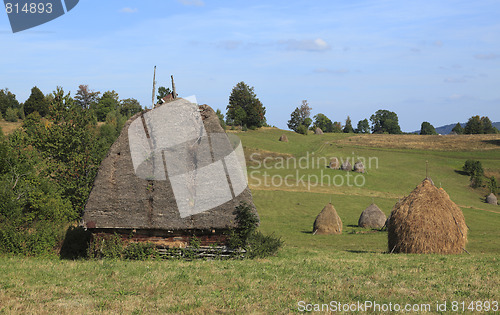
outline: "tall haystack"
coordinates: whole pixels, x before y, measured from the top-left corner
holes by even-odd
[[[388,244],[390,252],[403,253],[423,253],[456,254],[463,252],[467,241],[467,227],[462,211],[449,197],[445,191],[434,186],[430,180],[426,178],[423,182],[416,187],[410,194],[395,205],[391,213],[388,223]]]
[[[354,164],[354,172],[363,173],[365,172],[365,170],[364,166],[362,162],[359,161]]]
[[[347,161],[344,161],[341,165],[340,169],[343,170],[348,171],[352,171],[352,166],[349,161],[350,160],[345,160]]]
[[[316,128],[314,132],[315,134],[322,135],[324,134],[322,130],[320,128]]]
[[[332,158],[328,166],[331,169],[339,169],[340,167],[340,163],[337,157],[333,157],[335,158]]]
[[[371,228],[381,228],[384,226],[387,219],[386,216],[379,208],[376,204],[373,203],[362,212],[358,221],[358,226],[362,227]]]
[[[279,139],[279,141],[286,142],[288,142],[288,139],[286,135],[281,135]]]
[[[486,201],[488,204],[497,205],[498,203],[497,197],[492,193],[489,193],[491,194],[486,197]]]
[[[322,235],[331,234],[342,234],[342,222],[335,209],[331,203],[328,203],[319,214],[316,218],[313,227],[313,233]]]

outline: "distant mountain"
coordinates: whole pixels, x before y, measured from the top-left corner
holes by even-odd
[[[436,127],[435,129],[438,134],[446,135],[450,133],[456,124],[457,123],[452,123],[454,124],[443,125],[445,126]],[[498,129],[500,130],[500,122],[493,122],[492,125]],[[461,123],[461,127],[465,127],[466,123]],[[420,130],[412,132],[417,134],[421,131]]]

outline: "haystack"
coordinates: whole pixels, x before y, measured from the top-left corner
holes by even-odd
[[[385,224],[387,219],[386,216],[379,208],[376,204],[373,203],[362,212],[358,221],[358,226],[362,227],[371,228],[382,228]]]
[[[279,139],[279,141],[286,142],[288,142],[288,139],[286,135],[281,135]]]
[[[489,204],[497,205],[498,203],[497,197],[492,193],[489,193],[491,194],[486,197],[486,202]]]
[[[347,160],[343,162],[340,168],[342,170],[348,171],[352,171],[352,166],[349,161],[350,160]]]
[[[328,166],[331,169],[339,169],[340,167],[340,163],[338,159],[339,158],[333,157],[335,158],[332,158]]]
[[[316,134],[320,135],[324,134],[322,130],[320,128],[316,128],[314,132]]]
[[[365,172],[365,170],[364,166],[362,162],[359,161],[354,164],[354,172],[363,173]]]
[[[388,244],[390,252],[403,253],[424,253],[457,254],[464,251],[467,240],[467,227],[462,211],[454,202],[450,200],[449,196],[445,191],[434,186],[429,179],[425,179],[422,183],[417,186],[410,194],[395,205],[391,213],[388,223]]]
[[[313,227],[313,233],[322,235],[329,234],[342,234],[342,222],[335,209],[331,203],[328,203],[319,214],[316,218]]]

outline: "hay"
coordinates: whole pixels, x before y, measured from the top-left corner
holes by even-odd
[[[491,194],[486,197],[486,201],[488,204],[497,205],[498,203],[497,197],[492,193],[489,193]]]
[[[327,234],[342,234],[342,222],[335,209],[331,203],[328,203],[319,214],[316,218],[313,227],[313,233],[316,234],[326,235]]]
[[[339,158],[333,157],[335,158],[332,158],[328,166],[331,169],[339,169],[340,167],[340,163],[338,159]]]
[[[425,179],[422,183],[417,186],[409,195],[395,204],[388,221],[388,244],[390,252],[403,253],[424,253],[457,254],[464,251],[467,240],[467,226],[462,211],[454,202],[450,200],[449,195],[445,191],[434,186],[429,179]]]
[[[382,228],[385,224],[387,219],[386,216],[379,208],[376,204],[373,203],[362,212],[358,221],[358,226],[368,228]]]
[[[324,134],[322,130],[320,128],[316,128],[314,132],[315,134],[322,135]]]
[[[359,161],[354,164],[354,172],[363,173],[365,172],[365,170],[364,166],[362,162]]]
[[[340,168],[342,170],[348,171],[352,171],[352,166],[349,161],[350,160],[347,160],[343,162]]]
[[[288,139],[286,135],[281,135],[279,139],[279,141],[286,142],[288,142]]]

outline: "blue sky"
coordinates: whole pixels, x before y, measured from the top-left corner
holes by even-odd
[[[174,75],[178,92],[182,96],[196,95],[199,102],[225,110],[232,87],[241,80],[255,87],[255,91],[267,110],[268,123],[284,129],[292,111],[306,98],[312,108],[312,114],[323,113],[334,121],[344,122],[349,114],[355,127],[357,121],[371,116],[378,108],[396,111],[403,131],[418,130],[424,120],[436,126],[465,121],[472,115],[487,115],[494,121],[500,121],[500,1],[471,1],[384,0],[314,1],[121,0],[91,1],[82,0],[75,8],[60,18],[29,30],[12,34],[6,13],[0,14],[0,88],[8,87],[22,103],[29,97],[30,89],[36,84],[46,95],[60,86],[74,94],[80,84],[88,84],[91,89],[98,91],[116,90],[121,98],[137,98],[143,106],[150,106],[153,68],[156,64],[158,85],[170,86],[170,74]]]

